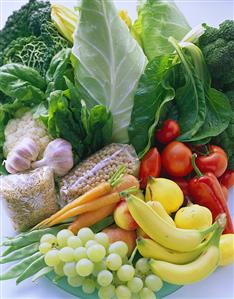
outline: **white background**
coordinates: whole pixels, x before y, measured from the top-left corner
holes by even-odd
[[[184,287],[172,295],[168,296],[168,299],[211,299],[209,298],[229,299],[234,298],[234,266],[232,265],[227,267],[219,269],[207,279],[196,284]],[[201,1],[196,1],[184,0],[175,2],[187,18],[191,26],[206,22],[210,25],[216,26],[224,20],[227,19],[233,19],[234,13],[234,3],[232,0],[228,1]],[[29,280],[24,282],[16,287],[14,281],[7,281],[0,283],[0,299],[40,299],[44,298],[51,299],[71,299],[76,297],[70,295],[59,289],[46,279],[42,279],[37,283],[33,283]],[[22,0],[0,0],[0,28],[2,28],[7,18],[12,12],[14,10],[19,9],[21,5],[28,1]],[[10,236],[14,234],[14,232],[7,216],[6,215],[1,203],[0,202],[1,228],[1,233],[0,237],[1,239],[5,236]],[[128,10],[130,15],[134,18],[136,15],[136,1],[123,0],[121,1],[115,1],[118,8],[124,8]],[[233,217],[234,215],[234,188],[229,195],[230,209]],[[50,2],[61,3],[71,7],[77,2],[73,1],[61,1],[58,0]],[[5,267],[1,265],[0,271],[3,271]]]

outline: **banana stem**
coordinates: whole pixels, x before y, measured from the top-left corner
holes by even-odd
[[[226,225],[226,217],[225,213],[220,214],[218,217],[217,217],[215,222],[208,228],[201,230],[200,232],[203,238],[204,237],[205,237],[210,233],[218,229],[221,229],[223,231]]]

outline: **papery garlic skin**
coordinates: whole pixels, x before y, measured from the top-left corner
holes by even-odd
[[[36,168],[44,166],[48,166],[52,168],[54,170],[54,174],[58,176],[63,176],[67,174],[72,168],[74,164],[72,149],[72,148],[71,144],[67,141],[59,138],[54,140],[49,143],[45,150],[42,160],[32,163],[32,168]]]
[[[27,170],[31,168],[31,162],[36,160],[38,156],[39,152],[39,148],[37,144],[33,139],[29,138],[24,138],[21,142],[16,145],[8,155],[6,160],[5,163],[5,167],[8,172],[12,174],[14,173],[21,172]]]

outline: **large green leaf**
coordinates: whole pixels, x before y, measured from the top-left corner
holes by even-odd
[[[139,83],[134,100],[134,105],[131,117],[131,122],[129,126],[129,138],[131,143],[135,148],[139,156],[142,157],[150,149],[154,132],[159,120],[164,105],[174,99],[175,93],[174,89],[170,85],[169,75],[168,71],[172,66],[172,60],[170,55],[164,55],[156,58],[147,65],[145,72],[142,76]]]
[[[168,42],[168,38],[171,36],[178,40],[180,40],[187,34],[190,29],[190,27],[182,13],[178,9],[173,0],[143,0],[145,1],[140,0],[138,8],[138,19],[133,26],[133,30],[138,31],[138,41],[139,37],[145,53],[149,60],[151,60],[155,57],[160,55],[172,53],[174,49],[173,49],[172,45]]]
[[[3,93],[12,98],[17,99],[23,103],[27,101],[29,106],[31,101],[32,105],[38,104],[46,98],[44,93],[46,86],[45,80],[41,76],[37,71],[32,68],[23,65],[17,64],[8,64],[0,67],[0,89]]]
[[[75,65],[75,74],[84,100],[86,101],[88,108],[98,105],[104,105],[110,110],[113,116],[113,140],[120,142],[128,142],[128,137],[127,130],[130,120],[131,113],[133,105],[133,97],[140,77],[144,70],[147,60],[142,50],[130,33],[127,27],[119,17],[116,9],[112,1],[100,0],[82,0],[80,10],[80,22],[75,36],[73,52],[78,61]]]

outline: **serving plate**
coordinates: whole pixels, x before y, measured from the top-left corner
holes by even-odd
[[[67,283],[66,278],[63,278],[56,282],[52,281],[54,280],[54,275],[53,273],[49,273],[47,276],[48,279],[58,287],[62,289],[66,292],[78,298],[83,299],[99,299],[98,295],[96,290],[95,293],[94,293],[90,295],[86,294],[82,291],[81,287],[77,288],[72,287]],[[157,299],[163,298],[175,292],[183,286],[181,286],[175,285],[164,282],[162,289],[158,292],[157,293]]]

